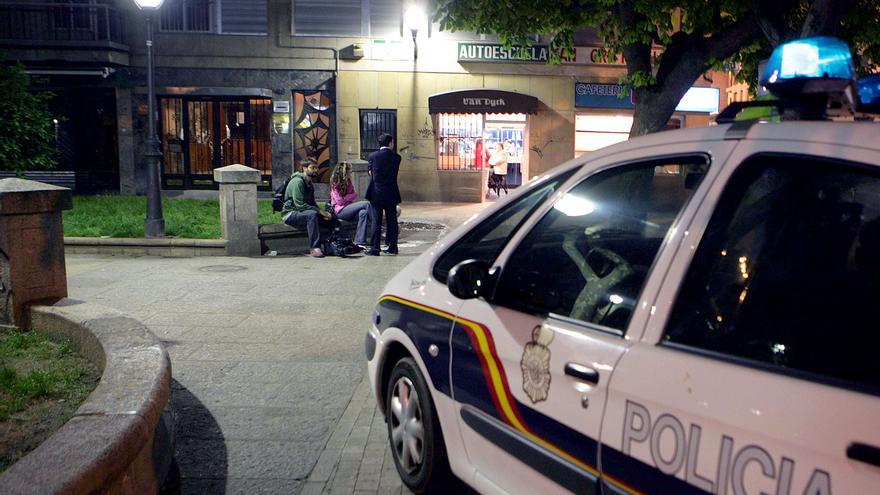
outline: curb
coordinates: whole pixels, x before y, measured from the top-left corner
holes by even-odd
[[[182,257],[207,256],[226,256],[226,240],[220,239],[156,238],[122,238],[64,237],[65,252],[72,254],[103,254],[120,255]]]
[[[144,324],[117,311],[94,304],[66,298],[51,306],[35,306],[30,309],[32,326],[52,338],[68,338],[73,347],[102,370],[101,382],[69,421],[36,449],[11,466],[0,477],[0,493],[17,494],[157,493],[160,482],[153,461],[155,434],[170,396],[171,366],[168,354],[161,343]]]
[[[64,237],[64,246],[66,254],[92,254],[144,256],[183,257],[212,256],[226,256],[226,239],[152,238],[75,237]],[[446,224],[435,221],[414,218],[399,222],[400,230],[437,230],[444,233],[450,229]],[[281,237],[283,238],[306,239],[305,232]],[[308,243],[295,243],[294,250],[308,250]],[[280,252],[291,251],[288,245],[286,249],[275,249]],[[270,237],[269,241],[277,240]]]

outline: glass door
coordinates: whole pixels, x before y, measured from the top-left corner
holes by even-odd
[[[271,188],[272,168],[271,131],[272,121],[272,101],[268,99],[250,99],[249,104],[249,110],[247,114],[247,120],[250,130],[249,139],[248,166],[260,170],[262,180],[260,187]]]
[[[265,98],[240,99],[213,97],[160,98],[160,132],[163,154],[162,175],[163,187],[184,189],[191,188],[216,188],[217,184],[213,180],[213,169],[232,164],[241,164],[258,169],[261,173],[260,189],[269,189],[271,181],[271,99]]]
[[[484,138],[490,149],[490,155],[494,150],[495,143],[501,142],[508,155],[508,168],[505,180],[508,187],[516,187],[522,184],[523,168],[526,119],[526,114],[486,114]]]
[[[187,101],[185,118],[188,122],[187,130],[188,152],[187,156],[188,186],[213,186],[213,170],[218,161],[218,136],[216,125],[217,120],[215,102],[210,100]]]
[[[219,158],[219,167],[234,164],[246,164],[248,155],[247,148],[249,147],[247,129],[245,101],[220,101],[219,126],[220,135]]]

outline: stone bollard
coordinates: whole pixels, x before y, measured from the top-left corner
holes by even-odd
[[[260,178],[260,172],[255,169],[238,164],[218,168],[214,170],[214,180],[220,184],[220,210],[222,235],[226,242],[226,254],[234,256],[260,256],[260,242],[258,238],[258,218],[256,188]]]
[[[72,197],[70,189],[33,181],[15,178],[0,179],[0,324],[14,324],[22,328],[28,328],[27,305],[34,302],[51,303],[67,296],[67,285],[61,211],[72,208]]]
[[[370,179],[368,162],[364,160],[350,160],[352,168],[352,182],[359,199],[365,199],[364,195],[369,184]]]

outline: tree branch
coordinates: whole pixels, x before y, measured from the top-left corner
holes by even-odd
[[[651,47],[650,43],[638,42],[624,44],[622,49],[626,62],[628,75],[632,75],[637,72],[644,72],[648,74],[652,74],[651,53]],[[635,26],[640,22],[645,20],[644,16],[637,12],[630,2],[622,2],[616,5],[615,9],[621,20],[621,25],[626,26]]]
[[[761,30],[771,45],[776,46],[794,35],[786,24],[784,17],[784,13],[794,6],[790,5],[782,6],[777,5],[767,8],[767,5],[759,0],[751,0],[751,9]]]
[[[751,15],[745,18],[727,26],[709,37],[702,40],[708,55],[711,59],[722,60],[730,57],[747,44],[753,41],[761,32],[761,28]]]
[[[803,24],[800,36],[804,37],[820,35],[836,35],[839,29],[841,18],[848,4],[848,0],[814,0]]]

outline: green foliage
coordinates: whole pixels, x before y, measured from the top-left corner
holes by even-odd
[[[876,0],[850,0],[851,6],[841,22],[839,36],[850,43],[850,47],[853,52],[858,72],[862,75],[869,74],[880,71],[880,2]]]
[[[29,79],[21,65],[9,66],[0,65],[0,169],[21,172],[27,170],[49,169],[54,167],[54,128],[51,114],[48,108],[48,102],[52,95],[48,93],[33,94],[27,90]]]
[[[129,238],[143,237],[146,211],[146,198],[142,196],[74,196],[74,208],[63,213],[64,235],[74,237],[99,237],[103,236]],[[163,198],[162,203],[166,227],[166,235],[185,238],[212,239],[219,239],[221,234],[219,202],[215,200],[177,199]],[[280,215],[272,210],[270,200],[258,200],[258,223],[280,223]]]
[[[74,353],[68,343],[56,343],[32,331],[28,332],[14,331],[0,334],[0,421],[5,421],[43,399],[71,400],[81,402],[95,386],[95,377],[98,371],[90,363]]]
[[[668,94],[683,94],[700,74],[713,68],[735,71],[739,80],[757,85],[757,62],[768,57],[774,44],[801,36],[814,3],[828,8],[818,13],[817,18],[841,20],[837,25],[832,22],[821,25],[851,44],[861,73],[877,71],[880,60],[880,0],[853,0],[823,4],[818,0],[781,0],[777,2],[746,2],[731,0],[562,0],[437,0],[434,4],[434,20],[445,30],[466,30],[487,34],[498,34],[501,41],[507,45],[529,45],[536,34],[548,39],[558,62],[559,53],[572,51],[574,32],[587,28],[593,28],[604,42],[606,54],[613,57],[624,53],[627,57],[627,73],[621,81],[647,95],[636,104],[636,119],[640,114],[639,106],[651,104],[651,95]],[[661,112],[641,130],[658,130],[665,122]],[[657,58],[650,57],[650,50],[658,45],[664,52]],[[667,117],[672,113],[674,105],[668,108]]]

